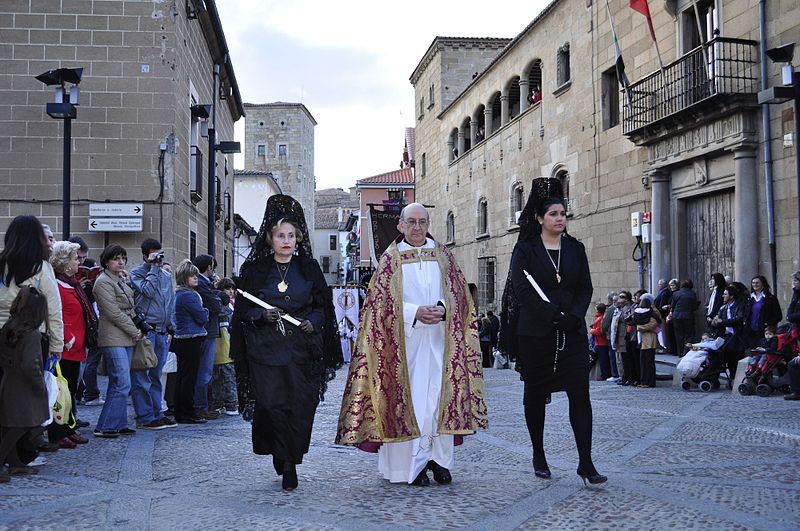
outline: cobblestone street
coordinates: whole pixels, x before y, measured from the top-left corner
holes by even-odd
[[[800,529],[800,418],[796,402],[785,402],[780,396],[744,398],[726,391],[708,393],[676,391],[661,381],[657,389],[634,389],[603,382],[592,382],[595,464],[610,480],[599,487],[585,487],[576,474],[577,456],[568,420],[566,394],[558,393],[548,408],[545,442],[554,479],[547,481],[533,477],[530,444],[521,411],[521,384],[515,371],[487,370],[486,378],[491,430],[468,438],[457,450],[452,485],[421,488],[385,482],[377,473],[376,456],[332,444],[345,375],[342,368],[319,409],[310,453],[298,471],[301,486],[295,492],[284,492],[268,458],[253,455],[249,446],[249,425],[237,417],[222,418],[202,426],[184,426],[155,432],[139,430],[134,436],[108,440],[91,439],[88,445],[48,455],[39,475],[0,486],[0,529],[123,529],[373,529],[396,528],[547,529],[617,528]],[[81,407],[80,416],[93,423],[101,408]]]

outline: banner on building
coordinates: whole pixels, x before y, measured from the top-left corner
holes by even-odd
[[[400,234],[397,228],[400,217],[400,208],[383,208],[379,211],[375,205],[370,205],[370,209],[369,213],[370,219],[370,254],[373,267],[377,268],[378,262],[382,254],[396,237]]]

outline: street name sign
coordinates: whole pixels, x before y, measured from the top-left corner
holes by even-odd
[[[143,203],[89,203],[89,217],[142,217],[144,212]]]
[[[88,224],[88,231],[93,232],[141,232],[143,229],[143,219],[140,217],[132,217],[124,218],[120,217],[112,218],[90,218]]]

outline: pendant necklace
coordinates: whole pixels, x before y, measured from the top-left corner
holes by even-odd
[[[548,249],[545,249],[546,253],[552,264],[555,270],[555,276],[558,284],[561,282],[560,268],[561,248],[561,241],[559,238],[559,246],[557,250],[558,252],[557,258],[557,262],[553,260],[553,259]]]
[[[281,277],[281,282],[277,284],[278,291],[282,293],[286,292],[288,288],[288,284],[285,279],[288,272],[290,265],[291,267],[291,262],[288,263],[288,265],[278,265],[278,262],[275,263],[278,268],[279,274]],[[286,272],[281,273],[282,270]]]

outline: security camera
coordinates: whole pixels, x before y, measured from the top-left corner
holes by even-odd
[[[765,52],[769,59],[776,63],[791,63],[793,58],[793,54],[795,43],[789,43],[770,49]]]

